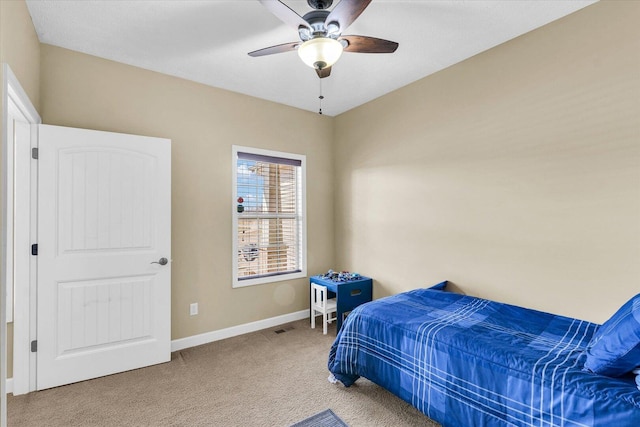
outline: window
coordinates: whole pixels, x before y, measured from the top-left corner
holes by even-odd
[[[234,197],[233,210],[233,287],[238,287],[306,277],[306,226],[305,203],[305,156],[243,147],[233,146],[233,193]]]

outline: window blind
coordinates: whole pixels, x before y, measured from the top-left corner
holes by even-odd
[[[237,229],[237,270],[238,280],[242,280],[301,272],[302,231],[301,186],[301,160],[268,156],[251,153],[237,152],[237,190],[238,196]]]

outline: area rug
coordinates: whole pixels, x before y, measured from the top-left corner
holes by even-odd
[[[291,427],[348,427],[348,425],[337,416],[333,412],[330,408],[326,410],[301,421],[292,425]]]

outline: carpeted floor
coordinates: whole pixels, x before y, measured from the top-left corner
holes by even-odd
[[[366,426],[438,426],[417,410],[371,382],[361,379],[350,388],[328,382],[327,359],[328,351],[335,336],[335,325],[330,326],[329,335],[323,336],[322,328],[310,329],[308,319],[173,353],[171,362],[137,370],[16,397],[8,395],[8,427],[39,426],[256,426],[288,426],[329,408],[351,427]],[[284,333],[274,332],[284,329]]]

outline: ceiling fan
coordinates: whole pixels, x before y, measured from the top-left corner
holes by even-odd
[[[330,76],[332,66],[339,58],[343,51],[358,53],[394,53],[399,43],[372,37],[341,34],[356,20],[372,0],[341,0],[332,11],[325,10],[332,6],[333,0],[307,0],[308,5],[315,10],[307,13],[302,17],[281,1],[277,0],[258,0],[273,14],[284,22],[296,28],[301,41],[277,45],[249,52],[249,56],[256,57],[297,50],[302,61],[315,69],[320,79]]]

